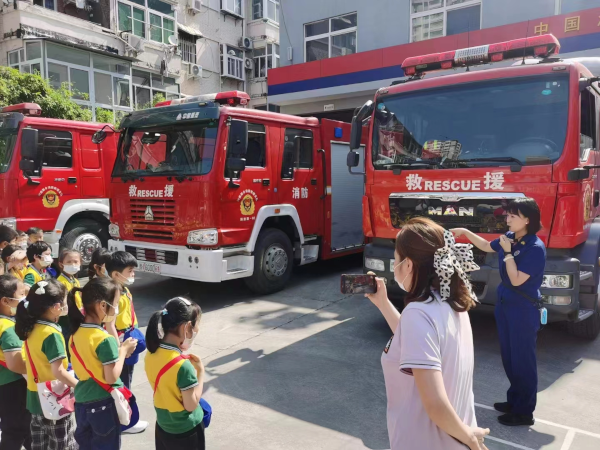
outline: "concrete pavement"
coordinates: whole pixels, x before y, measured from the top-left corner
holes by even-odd
[[[257,296],[250,293],[241,281],[213,285],[174,280],[140,274],[132,288],[136,310],[141,326],[170,297],[187,294],[200,304],[204,312],[199,335],[192,351],[202,357],[207,371],[204,396],[213,406],[213,421],[206,433],[208,449],[389,449],[385,419],[386,399],[379,358],[391,332],[377,310],[365,298],[345,296],[339,293],[339,274],[360,272],[360,256],[303,267],[296,270],[291,284],[285,291],[269,296]],[[540,394],[536,425],[531,428],[506,428],[496,422],[497,413],[489,409],[493,402],[503,400],[508,384],[502,369],[493,316],[487,311],[477,311],[471,316],[476,347],[475,394],[479,424],[492,429],[488,449],[597,450],[600,446],[600,339],[590,343],[572,338],[556,327],[548,327],[539,335]],[[152,423],[144,434],[123,436],[123,449],[153,449],[154,415],[151,392],[141,362],[136,368],[133,387],[144,418]]]

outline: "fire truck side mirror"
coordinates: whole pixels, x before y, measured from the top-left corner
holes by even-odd
[[[248,144],[248,122],[246,121],[232,119],[230,125],[228,144],[228,155],[235,157],[241,157],[246,156]]]
[[[100,130],[96,132],[95,132],[92,137],[92,143],[96,144],[100,144],[101,143],[105,140],[107,135],[105,131],[104,130]]]
[[[243,158],[229,157],[231,158],[227,158],[226,165],[226,170],[229,172],[241,172],[241,171],[245,170],[246,166],[246,160],[247,159]]]
[[[21,160],[29,160],[33,162],[38,159],[39,154],[38,145],[38,130],[30,128],[25,128],[22,130],[21,141]]]
[[[590,176],[590,172],[589,168],[577,168],[573,169],[568,172],[568,180],[571,181],[576,181],[585,179],[589,177]]]
[[[360,156],[358,152],[354,151],[350,151],[347,155],[347,165],[349,168],[356,167],[359,165]]]
[[[373,111],[373,103],[370,99],[362,106],[354,116],[352,120],[352,124],[350,140],[350,149],[353,150],[359,149],[361,144],[363,123],[365,119],[369,117]]]

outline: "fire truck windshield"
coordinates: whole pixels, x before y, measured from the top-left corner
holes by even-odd
[[[449,86],[380,97],[375,105],[372,158],[375,169],[388,170],[396,166],[419,161],[440,162],[440,167],[495,165],[505,164],[511,160],[527,164],[527,158],[548,159],[548,163],[558,159],[565,143],[568,111],[568,74],[554,74],[548,75],[496,80]]]
[[[10,129],[0,128],[0,173],[3,173],[7,171],[9,167],[17,136],[17,129]]]
[[[121,145],[113,173],[114,177],[163,176],[174,176],[203,175],[209,173],[212,167],[215,150],[218,122],[213,120],[209,122],[193,123],[186,123],[135,129],[131,128],[125,130]]]

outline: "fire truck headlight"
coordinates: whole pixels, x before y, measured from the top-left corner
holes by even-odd
[[[544,275],[543,279],[542,288],[572,288],[572,275]]]
[[[570,296],[550,296],[542,295],[542,298],[543,302],[548,304],[555,305],[566,306],[571,304],[572,300]]]
[[[189,231],[187,239],[187,243],[191,245],[216,245],[218,242],[218,231],[215,229],[204,229],[200,230]]]
[[[4,225],[9,227],[16,231],[17,227],[17,223],[16,218],[12,217],[8,217],[10,218],[0,218],[0,225]]]
[[[108,228],[108,231],[111,237],[116,238],[120,238],[120,234],[119,225],[117,224],[111,223]]]
[[[365,267],[369,269],[380,271],[384,271],[385,270],[385,266],[384,261],[383,261],[379,259],[369,258],[365,258]]]

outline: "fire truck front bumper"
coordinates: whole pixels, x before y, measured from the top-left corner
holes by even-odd
[[[228,280],[248,277],[253,274],[254,264],[254,256],[242,254],[239,250],[230,249],[200,250],[190,249],[184,246],[169,245],[135,241],[125,241],[109,240],[109,251],[127,251],[136,257],[139,265],[138,270],[158,275],[204,282],[212,282],[216,283]]]
[[[550,288],[543,287],[541,291],[544,304],[548,311],[548,320],[552,322],[561,321],[570,321],[577,322],[585,319],[594,313],[598,294],[594,282],[593,273],[581,270],[580,260],[564,255],[552,255],[547,256],[545,276],[549,277],[560,275],[568,277],[567,287],[561,288],[556,287]],[[388,291],[392,300],[405,294],[395,283],[393,274],[394,254],[394,245],[392,240],[377,239],[365,246],[363,269],[365,273],[370,271],[385,279]],[[497,289],[501,282],[497,253],[485,254],[485,261],[478,261],[481,270],[471,273],[472,286],[481,304],[481,309],[495,305],[497,301]]]

